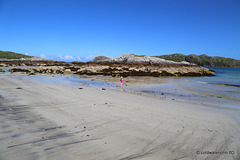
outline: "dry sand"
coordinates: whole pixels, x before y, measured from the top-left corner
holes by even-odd
[[[214,108],[210,108],[204,105],[167,100],[124,92],[120,92],[116,90],[103,90],[98,87],[79,86],[83,88],[66,86],[59,84],[30,81],[28,76],[0,76],[0,159],[14,160],[18,159],[31,160],[41,159],[52,160],[58,159],[81,160],[128,160],[133,159],[144,160],[171,160],[175,159],[188,160],[218,159],[223,160],[240,159],[240,127],[233,117],[222,109]]]

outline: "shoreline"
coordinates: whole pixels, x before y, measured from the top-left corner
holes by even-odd
[[[189,76],[188,78],[182,77],[177,78],[175,77],[134,77],[125,77],[125,91],[130,92],[136,94],[157,97],[163,99],[174,100],[186,102],[199,103],[206,105],[220,106],[224,108],[229,108],[240,109],[239,107],[240,97],[239,99],[240,93],[236,87],[230,86],[223,86],[222,90],[223,92],[215,92],[214,89],[218,89],[218,85],[213,83],[204,82],[193,80]],[[111,89],[119,90],[119,78],[115,77],[98,75],[93,76],[69,75],[53,75],[54,78],[50,78],[46,82],[52,83],[69,84],[69,86],[75,86],[81,84],[92,86],[101,87]],[[230,89],[233,94],[226,94],[226,92],[230,92]],[[38,80],[41,80],[46,81],[43,77]]]
[[[239,110],[239,104],[240,100],[239,97],[240,93],[235,86],[231,86],[225,85],[226,88],[222,88],[222,92],[215,92],[219,84],[212,83],[196,80],[194,80],[190,77],[178,77],[180,78],[172,77],[162,77],[158,78],[154,77],[139,77],[125,77],[125,91],[131,93],[140,95],[151,96],[162,99],[165,99],[183,102],[189,102],[202,104],[212,106]],[[91,76],[87,75],[61,74],[63,75],[55,74],[38,74],[33,76],[29,76],[25,74],[18,73],[11,74],[8,72],[1,75],[6,76],[13,76],[26,77],[30,80],[42,82],[63,84],[68,86],[75,87],[78,85],[86,86],[90,86],[106,88],[115,90],[119,90],[119,78],[115,77],[98,75]]]
[[[30,79],[29,76],[0,76],[0,93],[3,97],[2,108],[0,117],[2,130],[0,139],[1,143],[1,148],[0,157],[10,159],[20,158],[25,159],[56,159],[60,157],[68,159],[139,159],[143,158],[152,159],[177,159],[185,157],[187,159],[235,159],[239,158],[240,146],[238,134],[240,130],[236,114],[233,118],[232,115],[235,111],[228,110],[228,113],[218,108],[212,108],[202,104],[196,104],[157,98],[153,96],[147,96],[134,94],[111,89],[102,90],[102,87],[98,87],[83,85],[71,86],[56,83],[52,83],[37,81],[37,77]],[[234,151],[236,154],[197,154],[198,151],[217,151],[221,152],[226,151]]]

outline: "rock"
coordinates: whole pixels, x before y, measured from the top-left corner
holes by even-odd
[[[104,88],[102,88],[102,90],[107,90]]]
[[[39,73],[42,73],[44,68],[43,66],[39,66],[37,70]]]
[[[80,69],[80,66],[78,64],[77,66],[73,66],[65,67],[65,69],[69,69],[73,72],[74,72]],[[81,65],[85,64],[83,63],[82,61]]]
[[[28,75],[30,76],[31,75],[37,75],[33,72],[30,72]]]
[[[98,56],[96,57],[92,60],[89,62],[100,62],[104,60],[105,62],[105,60],[109,60],[111,58],[104,56]]]
[[[123,55],[118,57],[110,59],[111,58],[96,58],[96,60],[90,61],[83,65],[77,70],[76,74],[97,75],[110,75],[114,77],[123,76],[156,76],[154,77],[163,76],[209,76],[214,75],[215,72],[203,67],[197,66],[187,62],[176,62],[170,61],[155,57],[140,56],[132,55]]]
[[[17,68],[13,68],[8,71],[12,72],[31,72],[27,69]]]
[[[51,66],[47,67],[39,66],[37,70],[36,71],[36,72],[43,73],[59,74],[63,74],[65,69],[64,68],[63,66]]]
[[[3,63],[2,64],[1,62],[0,67],[6,67],[7,65]]]
[[[50,68],[49,71],[51,73],[56,74],[58,70],[59,70],[57,66],[54,66]]]
[[[30,73],[34,73],[36,70],[37,69],[33,68],[28,67],[27,69]]]
[[[131,55],[127,55],[125,54],[115,58],[98,58],[96,57],[97,60],[93,60],[88,62],[89,63],[106,63],[121,64],[140,64],[151,65],[168,64],[177,64],[190,65],[194,65],[189,63],[183,62],[177,62],[171,61],[156,57],[141,56]]]
[[[65,69],[64,72],[64,74],[72,74],[72,71],[69,69]]]
[[[73,61],[71,64],[80,66],[86,63],[79,61]]]
[[[73,74],[71,73],[83,75],[85,74],[88,75],[107,75],[115,77],[124,76],[156,76],[154,77],[163,76],[211,76],[215,74],[215,72],[206,68],[195,65],[185,62],[176,62],[165,60],[157,57],[153,57],[130,55],[124,55],[114,58],[110,58],[102,56],[96,58],[92,61],[86,63],[80,62],[79,63],[75,62],[71,64],[66,64],[59,61],[46,61],[49,63],[43,63],[39,61],[40,66],[37,69],[33,68],[24,69],[18,68],[14,68],[9,71],[12,72],[26,72],[60,74]],[[28,62],[25,58],[24,64],[28,65]],[[49,66],[50,64],[54,64],[53,66]]]
[[[92,65],[88,64],[81,67],[76,73],[77,74],[84,75],[82,74],[91,75],[110,75],[114,77],[116,76],[116,77],[120,75],[123,76],[156,76],[154,77],[163,76],[210,76],[214,75],[214,72],[206,68],[198,66],[193,66],[187,65],[189,66],[175,65],[161,66],[154,65],[150,66],[149,65],[147,66],[139,64],[134,64],[136,65],[130,64],[113,64],[115,65],[109,64],[110,65],[102,64],[96,64]]]

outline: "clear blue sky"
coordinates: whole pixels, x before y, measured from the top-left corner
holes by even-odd
[[[240,59],[240,0],[0,0],[0,50],[7,51],[12,51],[37,56],[41,56],[49,58],[70,60],[88,60],[95,56],[102,55],[114,57],[124,54],[142,54],[150,56],[157,55],[177,53],[188,54],[206,54],[212,56],[221,56]]]

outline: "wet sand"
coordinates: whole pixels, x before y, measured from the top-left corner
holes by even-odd
[[[135,86],[133,87],[140,86],[144,86],[153,84],[157,84],[166,83],[166,80],[153,77],[147,76],[141,76],[143,77],[135,76],[130,76],[125,79],[125,76],[124,78],[124,82],[125,86]],[[88,79],[94,81],[98,81],[109,82],[113,84],[119,85],[119,82],[120,78],[118,77],[107,76],[97,75],[92,76],[84,75],[73,75],[74,78],[81,78]]]
[[[81,84],[78,86],[68,86],[56,83],[44,83],[40,81],[34,81],[28,76],[0,76],[0,159],[6,159],[10,160],[21,159],[29,160],[36,159],[66,159],[77,160],[81,159],[92,160],[96,159],[101,160],[114,160],[147,159],[151,160],[166,159],[180,159],[184,160],[193,159],[199,160],[208,159],[240,159],[240,127],[236,119],[231,114],[236,111],[232,110],[209,107],[203,104],[175,101],[148,96],[141,95],[109,89],[104,90],[100,87],[91,87]]]

